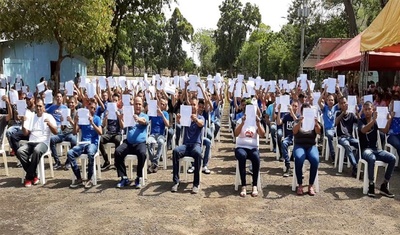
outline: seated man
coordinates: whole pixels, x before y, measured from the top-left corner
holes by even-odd
[[[298,106],[298,101],[293,101],[291,105],[288,107],[289,113],[286,113],[281,119],[280,109],[281,111],[281,106],[279,103],[278,108],[277,121],[277,125],[279,125],[283,124],[283,126],[284,138],[279,146],[280,146],[281,157],[285,158],[284,159],[285,166],[286,168],[283,174],[283,177],[289,177],[290,175],[290,158],[288,154],[288,147],[293,144],[293,131],[292,131],[294,123],[298,118],[300,116],[296,115]]]
[[[143,105],[143,101],[141,97],[136,97],[134,100],[134,113],[133,118],[135,119],[136,125],[132,127],[129,127],[126,136],[126,138],[123,142],[115,151],[115,166],[117,170],[118,175],[121,179],[116,188],[122,188],[131,184],[127,176],[125,162],[125,157],[130,154],[136,155],[138,160],[137,171],[137,177],[135,180],[135,187],[140,190],[141,186],[141,181],[143,170],[144,164],[146,160],[146,147],[147,127],[149,120],[148,116],[142,112]]]
[[[84,186],[86,188],[91,188],[93,185],[92,181],[94,158],[98,148],[99,137],[102,133],[101,118],[95,114],[97,108],[97,104],[94,99],[90,99],[88,104],[89,114],[88,119],[91,124],[85,125],[79,125],[78,121],[79,119],[78,114],[75,115],[74,121],[74,125],[73,134],[77,134],[81,129],[81,140],[82,144],[79,143],[74,147],[67,152],[67,158],[71,165],[72,170],[77,180],[72,184],[71,183],[70,188],[76,188],[80,186]],[[82,154],[88,154],[88,178],[86,182],[82,180],[80,171],[76,161],[76,158]],[[87,169],[82,169],[83,171]]]
[[[100,145],[100,151],[102,155],[104,160],[104,163],[100,170],[105,170],[109,168],[111,165],[109,159],[112,156],[108,156],[106,151],[104,145],[108,143],[113,143],[116,149],[120,144],[122,139],[121,129],[122,125],[122,116],[120,111],[118,111],[116,115],[117,119],[110,119],[108,118],[109,114],[107,110],[106,113],[103,119],[103,124],[102,126],[107,128],[107,129],[106,133],[101,136]],[[118,104],[119,100],[119,95],[118,93],[114,93],[112,97],[112,99],[113,103]],[[102,98],[106,99],[106,96]],[[110,104],[110,101],[106,103]],[[105,94],[107,93],[102,93]],[[107,95],[102,95],[105,96]]]
[[[39,182],[36,172],[38,164],[42,155],[48,151],[49,147],[50,137],[51,133],[57,134],[57,129],[56,122],[52,115],[45,113],[44,101],[40,98],[36,100],[36,114],[32,117],[30,117],[34,120],[26,120],[32,123],[28,129],[26,129],[24,124],[22,129],[25,136],[29,136],[29,142],[19,148],[16,153],[17,157],[20,161],[26,173],[24,184],[25,187],[29,187],[35,185]]]
[[[374,171],[375,167],[375,161],[381,161],[388,164],[385,172],[384,181],[380,187],[380,194],[393,199],[394,195],[389,191],[388,184],[393,173],[395,165],[396,157],[392,154],[386,151],[382,150],[378,150],[377,146],[378,136],[378,126],[376,121],[377,117],[377,112],[373,112],[373,106],[371,102],[368,101],[363,104],[363,113],[365,117],[360,119],[358,123],[358,130],[360,145],[361,157],[368,162],[368,173],[369,185],[368,196],[375,197]],[[386,128],[381,131],[386,132],[389,128],[391,122],[387,122]]]
[[[56,145],[61,142],[66,141],[70,142],[70,147],[73,148],[77,143],[77,137],[73,132],[74,123],[74,119],[76,112],[76,100],[74,97],[70,97],[68,101],[68,107],[70,110],[70,116],[67,117],[68,121],[68,125],[61,125],[62,120],[62,116],[59,112],[53,116],[57,123],[57,119],[56,117],[57,115],[60,121],[56,124],[60,124],[60,132],[56,135],[52,136],[50,140],[50,147],[52,155],[55,161],[54,165],[54,169],[58,169],[61,168],[61,163],[57,154]],[[70,165],[67,158],[65,165],[65,170],[69,170],[70,166]],[[59,92],[57,95],[57,103],[62,101],[58,101],[63,98]],[[49,107],[52,108],[53,106]]]
[[[358,122],[358,118],[355,114],[348,111],[348,105],[347,100],[344,96],[339,99],[340,112],[339,110],[336,114],[335,124],[337,127],[337,132],[338,144],[344,147],[345,151],[345,155],[353,166],[352,175],[354,177],[356,177],[357,171],[357,166],[358,158],[356,159],[354,155],[352,147],[358,150],[358,140],[353,137],[353,128],[354,124]]]
[[[179,159],[184,156],[188,156],[193,157],[195,161],[194,164],[195,169],[194,172],[194,178],[192,192],[194,194],[198,193],[200,180],[199,179],[200,175],[199,171],[201,164],[202,153],[201,152],[202,131],[205,124],[204,117],[198,114],[198,98],[191,98],[190,103],[192,107],[191,122],[190,127],[186,127],[184,132],[183,141],[183,145],[177,146],[173,151],[173,180],[174,184],[170,192],[177,192],[179,185]],[[177,114],[177,122],[180,123],[181,114]]]
[[[156,173],[158,170],[158,163],[162,153],[166,139],[164,132],[165,132],[165,127],[169,127],[169,115],[166,109],[167,105],[167,101],[163,99],[159,99],[159,106],[157,110],[157,117],[150,117],[151,127],[150,135],[148,140],[149,146],[148,151],[151,164],[148,168],[148,173]],[[157,152],[155,152],[155,143],[157,143]],[[163,161],[167,161],[164,158]]]

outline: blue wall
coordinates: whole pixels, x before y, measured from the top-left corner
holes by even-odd
[[[46,43],[40,44],[34,43],[30,44],[24,41],[8,41],[0,44],[1,46],[1,57],[3,69],[3,74],[6,76],[11,76],[13,79],[12,84],[17,74],[21,75],[25,83],[33,90],[38,82],[42,76],[48,81],[51,75],[51,70],[50,61],[56,61],[58,57],[58,45],[55,43]],[[80,60],[83,57],[73,58],[65,58],[61,65],[61,81],[64,82],[73,79],[78,71],[82,76],[86,76],[87,70],[85,59]]]

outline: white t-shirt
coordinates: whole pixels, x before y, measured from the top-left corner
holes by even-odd
[[[260,147],[259,146],[259,136],[257,132],[257,126],[255,125],[248,125],[248,122],[245,122],[243,126],[239,135],[236,140],[236,147],[251,149]],[[241,118],[237,121],[237,125],[241,124],[242,120]]]
[[[51,134],[52,134],[50,129],[48,125],[43,121],[47,119],[54,126],[56,126],[56,122],[53,116],[47,113],[43,113],[42,117],[38,117],[36,113],[34,116],[33,123],[29,138],[29,142],[43,142],[48,146],[49,146]]]

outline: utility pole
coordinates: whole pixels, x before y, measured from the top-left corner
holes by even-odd
[[[303,0],[303,2],[301,6],[302,7],[298,9],[298,16],[300,17],[301,27],[301,43],[300,48],[301,46],[300,53],[300,60],[299,71],[299,75],[303,73],[303,64],[304,64],[303,60],[304,50],[305,32],[305,28],[306,18],[307,18],[309,14],[309,10],[307,6],[307,0]]]
[[[257,75],[260,76],[260,43],[258,43],[258,71]]]

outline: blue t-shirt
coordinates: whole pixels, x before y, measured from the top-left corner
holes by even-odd
[[[183,144],[201,144],[201,139],[202,129],[205,127],[200,127],[193,121],[192,120],[190,127],[185,127],[184,135],[183,140]],[[201,115],[197,115],[197,117],[198,119],[203,121],[203,122],[205,126],[205,120],[203,116]]]
[[[158,116],[154,117],[149,117],[149,118],[151,122],[151,130],[150,134],[159,134],[163,135],[164,133],[165,128],[165,124],[162,116]],[[167,111],[162,111],[166,119],[169,120],[169,115]]]
[[[52,115],[56,121],[58,127],[61,126],[61,114],[60,110],[63,109],[67,109],[69,108],[65,105],[61,104],[62,105],[53,104],[46,108],[46,111],[47,113]]]
[[[400,117],[394,117],[392,120],[389,131],[389,135],[396,135],[400,134]]]
[[[270,104],[267,108],[266,113],[269,117],[269,121],[272,121],[273,120],[274,110],[274,104]]]
[[[87,125],[79,125],[79,128],[80,126],[82,136],[81,137],[81,141],[89,141],[93,144],[98,145],[99,137],[99,135],[91,124]],[[93,118],[93,120],[94,124],[98,127],[101,127],[101,121],[100,117],[95,115]]]
[[[149,121],[149,119],[148,115],[144,113],[140,113],[139,116],[139,118],[145,118],[146,120],[146,125],[141,125],[137,123],[135,126],[131,127],[128,128],[127,137],[127,142],[131,144],[144,143],[146,142],[147,134],[147,125]]]
[[[105,115],[103,115],[107,109],[107,104],[108,102],[107,101],[103,103],[104,105],[104,111],[100,105],[98,105],[96,109],[95,114],[96,115],[100,117],[101,117],[102,120],[104,116]]]
[[[216,117],[218,120],[220,117],[220,113],[219,106],[216,101],[212,101],[213,106],[213,110],[210,113],[211,118],[211,122],[215,123],[214,122],[216,121]]]
[[[334,127],[335,123],[335,114],[337,110],[339,110],[337,105],[334,105],[330,110],[328,106],[328,105],[325,104],[322,111],[323,115],[324,127],[326,130],[332,129]]]

